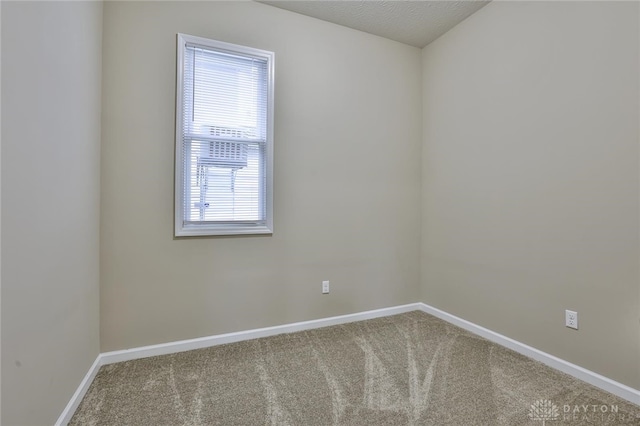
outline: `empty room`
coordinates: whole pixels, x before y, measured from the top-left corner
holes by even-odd
[[[640,3],[636,1],[175,1],[0,1],[1,47],[0,236],[0,423],[4,426],[79,425],[640,425]]]

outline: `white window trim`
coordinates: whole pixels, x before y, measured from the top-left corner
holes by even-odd
[[[175,222],[174,235],[178,237],[199,236],[245,235],[273,234],[273,139],[274,107],[274,53],[262,50],[179,33],[177,37],[176,109],[175,162],[175,189],[174,208]],[[268,63],[267,70],[267,141],[265,153],[266,181],[265,195],[266,199],[265,208],[266,217],[264,224],[243,223],[233,224],[209,224],[183,225],[184,210],[184,193],[183,146],[182,131],[183,125],[182,102],[184,81],[183,68],[185,43],[200,45],[205,48],[214,48],[266,59]]]

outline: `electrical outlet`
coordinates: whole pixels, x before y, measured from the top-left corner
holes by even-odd
[[[322,281],[322,293],[324,294],[328,294],[330,291],[330,282],[328,281]]]
[[[574,311],[566,310],[565,313],[565,321],[566,327],[572,328],[574,329],[578,329],[578,313]]]

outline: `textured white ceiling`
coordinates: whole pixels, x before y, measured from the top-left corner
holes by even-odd
[[[428,44],[460,22],[487,4],[488,1],[473,0],[461,1],[415,1],[397,0],[393,1],[367,0],[349,0],[273,1],[259,0],[260,2],[330,22],[373,34],[421,48]]]

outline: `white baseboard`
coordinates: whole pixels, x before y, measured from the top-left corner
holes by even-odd
[[[72,417],[84,397],[101,366],[114,363],[144,358],[154,356],[170,354],[248,340],[281,334],[313,329],[393,315],[421,309],[419,302],[399,306],[313,320],[257,329],[198,338],[123,350],[100,353],[87,373],[55,424],[55,426],[66,426]]]
[[[574,364],[502,335],[463,319],[423,303],[419,303],[420,309],[424,312],[432,315],[489,340],[490,341],[510,349],[523,355],[541,362],[548,366],[572,376],[635,404],[640,405],[640,391]]]
[[[148,346],[117,351],[101,353],[102,365],[154,356],[169,354],[209,347],[281,334],[307,330],[358,321],[393,315],[421,309],[419,302],[405,305],[325,318],[245,331],[224,334],[192,339]]]
[[[420,310],[517,352],[620,397],[640,406],[640,391],[581,367],[465,320],[423,303],[414,303],[399,306],[313,320],[257,329],[211,336],[103,353],[98,356],[57,421],[55,426],[65,426],[71,419],[99,369],[103,365],[155,356],[170,354],[281,334],[313,329],[393,315],[416,310]]]
[[[54,426],[66,426],[71,419],[98,372],[102,364],[101,361],[101,354],[99,354],[80,384],[67,405],[59,417]]]

